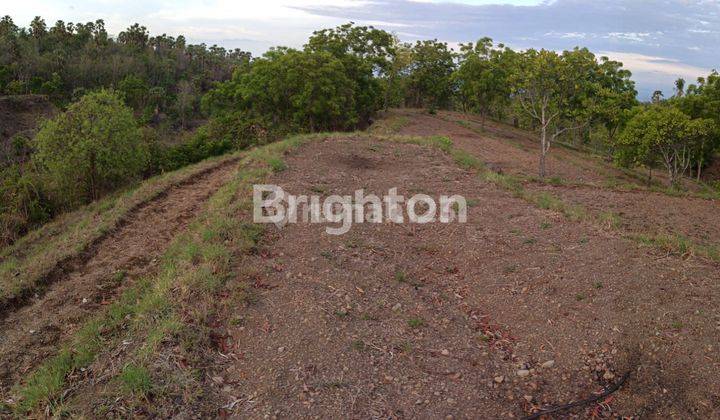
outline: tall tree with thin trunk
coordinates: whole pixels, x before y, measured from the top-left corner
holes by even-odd
[[[569,130],[577,129],[582,127],[572,125],[572,121],[579,118],[568,118],[572,112],[581,112],[582,108],[571,109],[570,104],[580,93],[580,88],[570,75],[563,57],[552,51],[530,49],[520,56],[518,68],[512,78],[513,94],[523,112],[537,123],[540,133],[539,177],[543,179],[546,175],[546,157],[553,142],[563,133]]]

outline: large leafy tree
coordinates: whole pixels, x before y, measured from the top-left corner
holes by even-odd
[[[592,113],[593,119],[603,125],[606,130],[610,144],[619,130],[628,119],[630,110],[638,104],[635,84],[631,79],[631,72],[623,68],[623,63],[611,60],[606,57],[601,57],[597,70],[596,86],[594,88],[594,97]]]
[[[454,75],[454,80],[457,86],[457,94],[464,109],[478,112],[482,117],[483,128],[487,116],[493,108],[499,108],[505,105],[510,94],[509,76],[513,70],[513,63],[510,56],[515,53],[501,45],[494,47],[491,38],[483,38],[475,43],[461,44],[460,51],[460,64]]]
[[[52,199],[60,205],[68,207],[95,199],[106,193],[139,177],[145,165],[145,150],[141,141],[141,136],[131,111],[114,92],[100,91],[85,96],[78,102],[70,106],[67,111],[46,122],[36,137],[34,144],[36,151],[32,159],[34,164],[44,179]]]
[[[383,93],[383,85],[380,80],[391,77],[392,71],[392,63],[396,53],[396,44],[392,35],[384,30],[377,29],[371,26],[356,26],[353,22],[333,28],[317,31],[311,36],[304,48],[306,52],[315,53],[329,53],[342,63],[346,74],[355,84],[354,98],[355,106],[355,113],[362,124],[368,123],[372,115],[386,103],[387,96]]]
[[[357,90],[357,83],[348,73],[343,61],[326,51],[311,52],[284,48],[272,49],[262,57],[254,61],[251,69],[246,73],[236,73],[232,80],[219,86],[217,90],[209,94],[203,101],[203,107],[217,117],[230,113],[242,112],[246,117],[266,121],[266,124],[276,129],[287,131],[308,131],[353,129],[358,123],[360,114],[356,106],[355,94]]]
[[[713,127],[720,127],[720,75],[714,71],[706,77],[699,78],[697,84],[691,84],[686,87],[683,95],[677,95],[667,102],[671,105],[678,108],[693,119],[704,119],[713,121]],[[698,142],[699,149],[695,158],[695,167],[697,179],[700,180],[703,167],[711,162],[720,146],[720,132],[716,129],[700,130],[699,133],[705,133],[698,137]]]
[[[449,105],[453,93],[452,76],[455,66],[455,55],[446,43],[435,40],[416,41],[412,49],[412,61],[408,69],[407,84],[408,103],[412,106],[419,107],[427,107],[433,110],[437,108]]]

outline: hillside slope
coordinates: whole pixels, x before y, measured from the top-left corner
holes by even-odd
[[[297,137],[242,153],[239,164],[223,165],[141,208],[124,226],[99,244],[86,263],[55,282],[38,300],[8,313],[3,324],[2,348],[21,364],[5,366],[2,387],[5,413],[130,417],[423,417],[514,418],[594,395],[628,377],[622,388],[610,397],[568,412],[580,416],[713,417],[720,409],[717,302],[720,295],[720,264],[696,247],[680,251],[634,240],[632,222],[608,223],[591,207],[581,212],[547,191],[547,185],[525,177],[523,162],[531,162],[532,145],[489,138],[446,119],[406,111],[380,123],[409,137],[368,132]],[[356,223],[346,235],[328,236],[325,224],[297,223],[280,228],[252,224],[252,184],[273,183],[294,194],[345,195],[361,189],[381,196],[395,186],[400,194],[463,195],[470,204],[467,223],[392,224]],[[582,180],[584,187],[561,185],[564,193],[586,189],[612,195],[602,205],[616,204],[612,194],[633,194],[679,206],[688,200],[699,213],[716,211],[716,202],[697,197],[674,197],[655,191],[619,191],[600,184],[599,169],[576,170],[569,157],[553,162],[553,171]],[[108,284],[111,289],[91,291],[92,287]],[[42,302],[59,304],[52,311]]]

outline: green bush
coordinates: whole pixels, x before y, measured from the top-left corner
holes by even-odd
[[[216,117],[223,116],[228,121],[239,116],[244,120],[255,121],[259,118],[271,119],[271,126],[290,131],[310,131],[346,130],[355,128],[360,121],[360,115],[372,114],[377,105],[373,103],[370,109],[357,109],[360,91],[357,84],[342,60],[325,51],[312,52],[287,49],[273,49],[255,61],[248,73],[236,73],[231,80],[219,85],[204,98],[202,106],[207,112]]]
[[[53,212],[43,193],[36,176],[32,173],[23,171],[21,167],[17,164],[0,169],[0,244],[10,243],[17,238],[19,234],[24,232],[32,225],[47,221]]]
[[[85,95],[77,102],[71,105],[67,111],[44,123],[35,140],[35,153],[32,160],[52,201],[59,206],[69,208],[98,198],[104,194],[139,179],[146,166],[147,158],[147,150],[143,145],[141,133],[131,111],[114,92],[103,90]]]

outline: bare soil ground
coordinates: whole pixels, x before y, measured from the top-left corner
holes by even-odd
[[[691,197],[678,197],[656,192],[637,190],[629,191],[605,186],[603,182],[638,181],[598,158],[557,146],[552,148],[548,160],[550,177],[556,176],[566,180],[587,183],[583,185],[556,185],[528,182],[524,187],[534,191],[548,191],[569,203],[581,205],[594,214],[613,214],[619,217],[619,226],[623,231],[634,234],[663,235],[681,235],[699,244],[713,246],[720,244],[720,203],[716,200]],[[399,111],[408,117],[408,124],[400,130],[400,134],[421,135],[447,135],[455,142],[456,146],[480,158],[492,169],[503,173],[528,176],[536,174],[539,149],[536,138],[488,120],[487,125],[488,135],[484,135],[453,122],[417,111]],[[471,117],[456,113],[444,113],[445,118],[469,120]]]
[[[208,355],[208,386],[212,388],[203,414],[256,418],[308,417],[323,418],[494,418],[523,416],[542,406],[560,404],[593,395],[628,371],[632,373],[624,387],[601,405],[592,405],[559,417],[601,414],[666,418],[716,418],[720,410],[719,356],[717,346],[720,333],[718,265],[707,262],[670,256],[663,258],[590,224],[568,222],[560,215],[532,207],[461,169],[445,154],[419,146],[349,139],[336,139],[307,145],[287,160],[288,169],[269,181],[294,194],[350,194],[358,188],[381,195],[396,185],[402,194],[462,194],[473,201],[467,224],[393,225],[361,224],[342,237],[326,235],[324,225],[298,224],[269,232],[259,253],[244,261],[239,280],[254,285],[257,301],[246,308],[229,306],[217,316],[224,321],[217,334],[226,338],[222,350]]]
[[[202,207],[207,197],[227,181],[234,171],[234,165],[226,163],[170,190],[156,199],[142,206],[116,231],[105,238],[84,254],[84,258],[58,278],[42,293],[19,307],[2,314],[0,321],[0,394],[5,394],[11,386],[21,380],[44,360],[56,353],[61,344],[67,340],[88,317],[104,306],[112,302],[120,291],[132,284],[134,280],[151,273],[157,264],[157,259],[174,236],[185,228],[187,224]]]

